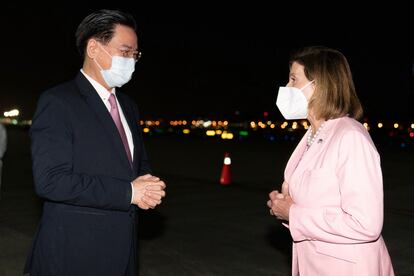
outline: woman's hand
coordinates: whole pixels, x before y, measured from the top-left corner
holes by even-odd
[[[267,204],[270,209],[270,214],[275,216],[279,219],[282,220],[289,221],[289,213],[291,205],[294,203],[288,192],[288,185],[285,181],[282,185],[282,193],[280,193],[277,190],[273,191],[269,194],[269,198],[270,198],[267,203]]]

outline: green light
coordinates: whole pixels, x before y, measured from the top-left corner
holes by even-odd
[[[241,136],[248,136],[249,135],[248,131],[243,131],[245,130],[239,132],[240,137]]]

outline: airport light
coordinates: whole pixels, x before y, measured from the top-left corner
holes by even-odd
[[[203,122],[203,127],[206,128],[210,127],[212,124],[212,122],[210,121],[207,121]]]
[[[213,130],[207,130],[206,133],[207,136],[215,136],[216,132]]]
[[[19,116],[20,113],[18,109],[14,109],[9,111],[4,112],[4,117],[15,117]]]
[[[233,139],[234,136],[233,133],[228,132],[224,132],[221,134],[221,138],[224,139]]]
[[[248,131],[241,130],[243,131],[239,131],[239,135],[242,136],[248,136],[249,132],[248,134]]]

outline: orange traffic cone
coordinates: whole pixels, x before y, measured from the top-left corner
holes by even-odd
[[[227,185],[231,184],[232,180],[231,179],[231,161],[230,154],[226,152],[224,156],[224,162],[221,174],[220,180],[220,184],[223,185]]]

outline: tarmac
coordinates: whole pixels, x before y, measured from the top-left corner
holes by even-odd
[[[287,229],[269,214],[266,204],[268,194],[271,190],[280,188],[284,167],[297,142],[277,140],[273,142],[257,139],[242,141],[226,141],[190,137],[146,136],[145,143],[155,175],[160,176],[167,184],[167,196],[156,210],[141,211],[139,219],[139,276],[167,275],[291,275],[291,238]],[[27,130],[9,126],[9,146],[4,161],[0,206],[0,276],[22,275],[25,259],[41,214],[42,201],[34,193],[31,169],[30,142]],[[378,147],[382,160],[385,202],[383,236],[392,259],[396,275],[414,275],[414,207],[413,203],[414,181],[414,149],[405,149],[395,146],[385,145]],[[225,152],[230,152],[233,184],[226,186],[220,185],[219,180]]]

